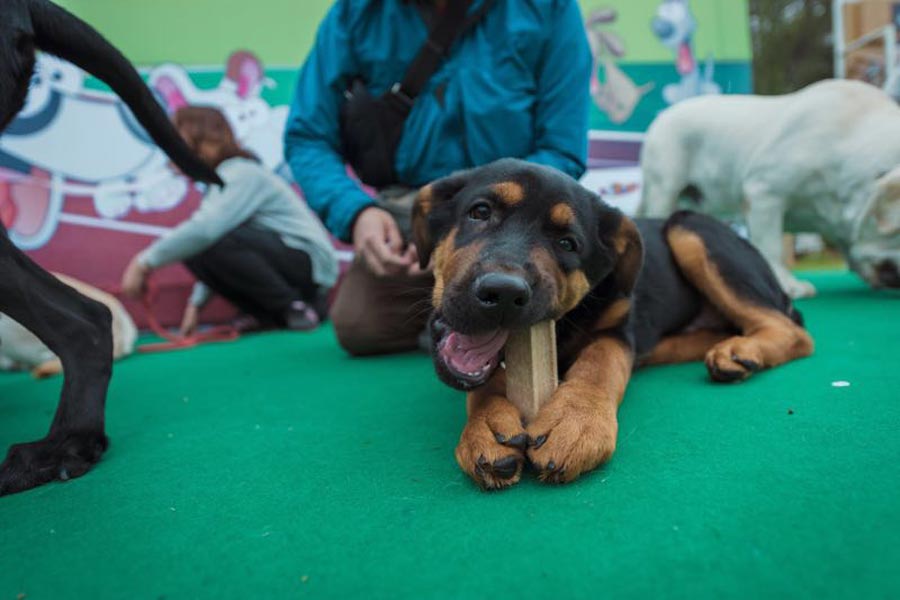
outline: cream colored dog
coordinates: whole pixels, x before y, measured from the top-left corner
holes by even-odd
[[[812,296],[816,291],[810,283],[796,279],[782,263],[782,235],[784,231],[816,231],[843,253],[852,269],[874,287],[900,287],[900,108],[883,91],[861,82],[828,80],[785,96],[706,96],[684,101],[663,112],[650,126],[640,157],[645,181],[640,215],[662,217],[674,211],[680,197],[691,194],[699,203],[693,207],[727,220],[744,219],[754,244],[768,260],[785,291],[793,297]]]
[[[62,372],[61,361],[36,336],[5,314],[0,314],[0,370],[30,370],[35,378],[48,377]],[[54,272],[57,278],[90,298],[106,305],[112,313],[113,358],[117,359],[133,353],[137,336],[137,328],[121,302],[111,295],[77,280]]]

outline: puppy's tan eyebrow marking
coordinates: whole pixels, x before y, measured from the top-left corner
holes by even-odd
[[[518,183],[510,181],[498,183],[493,185],[491,189],[502,203],[508,206],[513,206],[521,202],[525,196],[524,188]]]
[[[570,226],[574,221],[574,213],[572,209],[568,204],[560,202],[553,206],[550,211],[550,218],[552,223],[562,228]]]

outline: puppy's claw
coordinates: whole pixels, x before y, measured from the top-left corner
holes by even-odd
[[[517,473],[520,463],[520,458],[514,455],[510,455],[499,459],[494,462],[492,466],[492,470],[494,475],[502,479],[510,479]]]
[[[751,360],[741,358],[737,356],[732,356],[732,360],[745,368],[749,371],[753,373],[757,372],[761,369],[760,365],[756,362]]]
[[[513,447],[523,451],[526,449],[528,439],[527,434],[521,433],[511,438],[505,442],[505,446]]]

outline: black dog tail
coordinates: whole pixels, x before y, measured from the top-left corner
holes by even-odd
[[[198,181],[223,185],[215,170],[198,158],[190,149],[178,133],[163,110],[130,62],[92,27],[67,11],[48,0],[30,0],[31,18],[35,36],[35,45],[42,50],[69,61],[103,81],[126,103],[137,119],[156,143],[182,171],[187,176]]]

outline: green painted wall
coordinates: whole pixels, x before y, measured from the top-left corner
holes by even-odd
[[[220,65],[233,50],[244,47],[251,49],[269,66],[299,65],[312,44],[318,24],[332,2],[328,0],[59,0],[60,4],[82,17],[102,32],[134,62],[142,66],[170,61],[193,65]]]
[[[198,65],[220,65],[224,57],[237,47],[250,47],[270,66],[299,65],[313,41],[318,23],[333,2],[326,0],[59,0],[61,4],[92,23],[122,49],[133,62],[144,65],[170,61]],[[720,61],[746,61],[750,59],[748,12],[746,0],[691,0],[691,7],[700,26],[695,39],[697,55],[703,57],[711,53]],[[670,61],[672,56],[651,36],[650,22],[660,0],[581,0],[585,12],[598,7],[614,7],[618,9],[619,19],[609,27],[624,39],[628,51],[622,63]]]
[[[261,58],[269,77],[276,85],[263,91],[264,100],[274,105],[287,103],[290,99],[295,73],[313,43],[319,22],[332,4],[330,0],[58,0],[65,6],[97,27],[137,65],[150,66],[166,62],[180,63],[189,69],[196,85],[202,88],[218,85],[226,58],[236,49],[250,49]],[[651,22],[661,0],[580,0],[585,15],[598,8],[616,8],[618,15],[615,22],[603,25],[602,29],[615,33],[625,46],[625,55],[615,60],[616,65],[635,86],[652,85],[651,89],[642,96],[625,119],[611,119],[605,110],[594,107],[591,114],[591,128],[642,132],[668,103],[663,97],[663,88],[678,81],[673,55],[652,33]],[[690,0],[690,6],[698,25],[693,41],[695,57],[702,64],[710,57],[715,61],[715,82],[724,93],[747,93],[751,91],[751,58],[747,0]],[[600,81],[607,81],[607,71],[602,66],[598,68]]]

